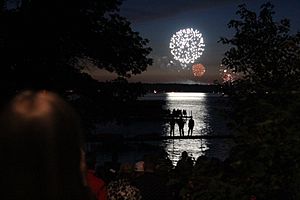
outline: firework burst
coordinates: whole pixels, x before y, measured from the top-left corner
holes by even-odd
[[[184,64],[194,63],[203,53],[205,45],[204,42],[202,34],[197,30],[192,28],[188,28],[186,29],[182,29],[175,33],[171,38],[169,46],[172,55],[173,55],[174,59]]]
[[[206,71],[204,66],[201,64],[194,64],[192,67],[192,71],[194,76],[196,77],[200,77],[204,75],[205,71]]]

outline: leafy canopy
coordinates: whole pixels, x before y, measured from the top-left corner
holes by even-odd
[[[222,62],[226,67],[240,74],[241,78],[232,83],[231,99],[233,110],[231,117],[233,121],[236,145],[230,155],[229,162],[235,173],[228,181],[229,185],[233,186],[234,194],[241,195],[231,199],[248,199],[252,194],[259,199],[300,199],[300,193],[300,144],[299,125],[300,97],[299,93],[300,79],[300,33],[291,34],[289,20],[285,19],[278,22],[274,21],[274,12],[272,3],[267,3],[262,6],[258,14],[250,10],[244,5],[239,6],[237,13],[241,20],[231,20],[227,26],[234,29],[236,34],[231,38],[222,38],[221,42],[230,46]]]
[[[85,66],[80,66],[79,61],[83,59],[90,61],[98,67],[116,73],[121,77],[126,78],[145,71],[148,65],[153,61],[147,57],[151,50],[147,45],[148,40],[140,37],[138,33],[132,30],[129,22],[118,14],[118,10],[121,0],[45,0],[41,1],[37,0],[16,0],[14,1],[1,1],[0,20],[1,27],[0,32],[1,66],[2,70],[1,75],[1,85],[5,84],[8,87],[14,88],[23,87],[36,87],[37,85],[48,88],[71,88],[84,82],[80,80],[86,80],[89,75],[85,74],[83,79],[81,70]]]
[[[276,23],[273,18],[274,13],[273,8],[274,7],[271,3],[267,3],[262,5],[260,13],[258,14],[247,9],[245,4],[239,6],[237,13],[240,17],[240,20],[231,20],[228,25],[229,28],[233,28],[236,32],[232,39],[225,38],[221,38],[220,42],[231,46],[230,50],[225,53],[225,56],[222,62],[226,67],[241,75],[241,79],[233,84],[241,88],[237,91],[246,93],[251,92],[262,93],[269,92],[273,92],[281,90],[295,90],[299,88],[300,78],[300,70],[299,66],[300,56],[300,50],[299,46],[300,42],[300,34],[298,33],[295,35],[290,34],[290,22],[286,18]]]

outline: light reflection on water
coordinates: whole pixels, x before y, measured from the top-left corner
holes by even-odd
[[[205,155],[205,151],[208,150],[207,141],[208,140],[202,139],[192,139],[194,140],[188,139],[180,139],[176,140],[170,140],[166,141],[165,148],[166,152],[168,153],[169,157],[172,161],[175,166],[176,164],[180,158],[181,154],[183,151],[187,151],[189,154],[191,156],[196,159],[200,156]]]
[[[220,110],[224,110],[224,97],[217,94],[196,93],[170,92],[172,93],[149,94],[139,99],[142,101],[154,101],[159,100],[165,102],[162,107],[163,109],[172,111],[174,109],[186,110],[188,115],[192,115],[195,122],[193,135],[220,134],[228,134],[228,131],[224,117],[220,114]],[[166,140],[159,142],[159,145],[165,149],[173,163],[175,165],[179,159],[183,151],[187,151],[189,155],[192,155],[195,159],[202,155],[206,155],[210,157],[216,157],[222,160],[226,158],[232,145],[232,141],[225,139],[176,139],[172,140]],[[98,131],[102,133],[114,133],[121,134],[125,136],[130,136],[138,134],[144,134],[159,133],[163,135],[169,135],[170,130],[169,121],[151,120],[140,120],[131,122],[126,125],[119,125],[113,122],[109,124],[99,126]],[[124,155],[124,160],[130,158],[135,160],[142,157],[143,152],[133,152],[129,155]],[[185,123],[184,131],[186,136],[188,130],[187,123]],[[175,135],[179,135],[179,131],[176,123],[175,128]]]
[[[204,133],[202,130],[209,128],[207,123],[207,110],[205,105],[206,97],[206,93],[167,93],[165,109],[171,110],[176,109],[186,110],[188,115],[192,115],[195,123],[193,135],[200,135]],[[196,159],[198,157],[205,154],[205,152],[208,148],[206,144],[206,139],[180,139],[178,140],[172,140],[166,141],[165,149],[173,162],[174,166],[180,158],[182,152],[187,151],[190,155]],[[165,133],[170,133],[170,126],[167,124],[165,124]],[[187,133],[187,121],[184,128],[186,135]],[[175,135],[179,135],[178,131],[175,127]]]
[[[206,94],[204,93],[166,93],[166,104],[163,109],[168,109],[172,111],[174,109],[186,110],[187,111],[187,115],[192,115],[195,123],[193,134],[194,135],[199,135],[203,134],[204,130],[209,129],[210,124],[208,122],[208,115],[206,105]],[[164,131],[165,133],[169,133],[170,129],[170,128],[169,124],[165,124]],[[186,135],[187,133],[188,128],[187,126],[187,122],[186,122],[184,127],[184,131]],[[175,126],[175,135],[179,135],[178,128],[179,127]]]
[[[150,94],[144,97],[142,100],[165,100],[166,102],[163,109],[172,111],[174,109],[186,110],[188,115],[192,115],[195,123],[193,135],[220,134],[229,134],[225,124],[225,119],[220,115],[219,111],[223,109],[222,101],[219,101],[222,97],[216,94],[196,93],[170,92],[171,93],[157,94]],[[226,141],[217,139],[212,141],[212,139],[209,140],[205,139],[178,139],[174,140],[166,140],[162,145],[165,149],[173,163],[175,165],[180,158],[182,151],[187,151],[189,155],[193,156],[195,159],[202,155],[217,157],[223,160],[227,155],[231,145],[231,141]],[[170,127],[168,123],[164,123],[163,126],[163,135],[169,135]],[[175,135],[179,135],[179,130],[177,124],[175,126]],[[186,121],[184,131],[186,136],[188,129]]]

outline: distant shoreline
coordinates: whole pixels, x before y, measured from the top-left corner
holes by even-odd
[[[208,85],[198,84],[186,84],[168,83],[142,83],[142,84],[144,88],[147,92],[151,92],[155,91],[159,93],[168,92],[194,92],[213,93],[221,93],[222,91],[222,87],[219,85],[212,84]]]

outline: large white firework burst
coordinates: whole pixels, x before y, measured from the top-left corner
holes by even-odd
[[[182,29],[175,33],[171,38],[169,46],[171,53],[174,57],[174,59],[184,64],[194,63],[203,53],[205,45],[204,42],[202,34],[197,30],[192,28],[188,28],[186,29]]]

